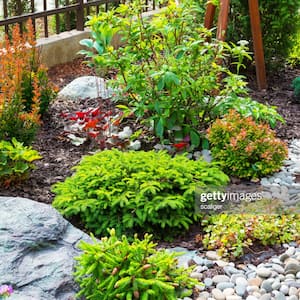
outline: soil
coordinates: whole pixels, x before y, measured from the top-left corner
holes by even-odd
[[[62,181],[68,176],[72,174],[71,168],[78,163],[84,154],[88,154],[91,149],[86,146],[74,146],[68,142],[62,132],[62,128],[57,124],[57,120],[53,117],[57,112],[50,109],[49,113],[44,116],[43,123],[35,142],[32,147],[39,151],[43,158],[36,162],[36,169],[32,171],[29,177],[25,182],[10,186],[6,188],[0,187],[0,196],[6,196],[25,197],[36,201],[50,204],[54,196],[51,190],[51,186],[58,181]],[[293,91],[291,87],[291,83],[294,78],[300,75],[300,68],[289,69],[288,68],[280,72],[271,74],[268,78],[268,89],[264,91],[258,91],[256,87],[255,76],[250,74],[248,77],[250,92],[253,98],[263,103],[277,106],[279,113],[286,119],[286,124],[280,124],[276,129],[278,136],[284,140],[289,141],[296,138],[300,140],[300,105],[293,96]],[[82,63],[82,59],[77,59],[72,62],[54,67],[49,70],[49,77],[60,89],[79,76],[94,75],[94,71]],[[199,245],[195,242],[195,237],[199,232],[199,228],[194,228],[187,234],[180,237],[170,245],[178,245],[192,249],[199,249]],[[235,184],[241,184],[247,186],[248,183],[236,181]],[[108,102],[102,101],[103,105],[112,106]],[[272,252],[268,249],[262,249],[262,252]],[[256,253],[256,249],[249,251],[249,256],[252,252]],[[276,249],[271,251],[277,252],[281,249]]]

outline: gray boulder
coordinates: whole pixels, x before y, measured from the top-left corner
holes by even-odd
[[[0,284],[13,284],[14,292],[10,298],[12,300],[68,300],[75,299],[75,295],[77,291],[77,287],[73,280],[72,274],[74,271],[74,257],[80,254],[77,245],[80,240],[90,241],[88,235],[77,229],[68,222],[54,209],[51,206],[23,198],[4,197],[0,197]]]
[[[88,98],[92,99],[100,97],[104,99],[110,98],[113,93],[113,89],[107,88],[106,81],[102,78],[94,76],[82,76],[84,77],[79,77],[74,80],[62,89],[58,94],[58,98],[66,98],[75,100],[78,99],[84,99]]]

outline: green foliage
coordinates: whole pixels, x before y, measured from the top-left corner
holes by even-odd
[[[300,101],[300,77],[298,77],[294,79],[292,83],[292,86],[294,90],[294,94],[299,101]]]
[[[271,128],[275,128],[278,121],[284,123],[285,121],[281,115],[276,111],[276,106],[271,106],[265,105],[256,101],[255,101],[248,97],[241,97],[234,95],[225,99],[216,106],[215,110],[217,113],[217,115],[227,114],[231,109],[235,109],[238,113],[244,117],[248,117],[252,116],[255,121],[260,122],[268,123]]]
[[[175,300],[181,297],[189,296],[193,293],[191,289],[198,281],[189,277],[190,269],[177,268],[177,262],[174,254],[163,250],[159,251],[155,249],[156,244],[151,241],[151,236],[145,235],[144,240],[139,240],[136,236],[131,244],[124,235],[120,241],[116,236],[114,230],[110,230],[110,237],[103,237],[99,243],[93,237],[94,243],[92,245],[82,241],[79,248],[83,250],[83,254],[77,258],[78,262],[76,268],[75,277],[80,286],[80,291],[78,296],[84,296],[88,299],[93,300],[135,299],[150,300]]]
[[[31,70],[24,70],[22,77],[22,84],[21,82],[22,89],[22,97],[24,101],[25,109],[27,111],[29,111],[33,104],[34,92],[34,80],[36,80],[38,86],[40,91],[39,100],[40,104],[39,105],[39,111],[42,116],[47,112],[50,102],[56,97],[57,93],[57,89],[49,80],[47,72],[47,69],[38,62],[38,57],[35,61],[31,66]]]
[[[24,145],[13,138],[11,142],[5,141],[4,140],[0,141],[0,184],[8,185],[12,182],[18,181],[24,179],[28,174],[30,170],[34,168],[33,161],[41,158],[38,152],[30,147]]]
[[[155,134],[165,142],[181,141],[185,136],[190,136],[192,145],[199,147],[201,134],[215,115],[215,106],[229,95],[237,95],[241,93],[246,93],[246,84],[241,76],[233,74],[228,68],[217,62],[232,56],[238,71],[242,66],[244,57],[250,58],[245,44],[241,43],[237,46],[230,46],[211,37],[213,33],[202,26],[202,19],[198,16],[203,15],[205,7],[198,4],[194,1],[183,1],[178,5],[173,1],[159,13],[150,18],[142,18],[143,6],[140,1],[136,0],[127,5],[122,4],[116,9],[93,17],[87,22],[91,29],[92,38],[84,40],[80,43],[89,49],[80,52],[93,60],[91,64],[100,69],[113,68],[118,70],[118,75],[112,82],[114,88],[119,91],[118,100],[129,106],[134,112],[137,117],[146,119],[149,125],[154,125]],[[112,38],[117,32],[123,43],[119,48],[112,47]]]
[[[259,3],[260,14],[264,48],[267,67],[282,67],[284,62],[288,57],[290,52],[294,45],[296,39],[297,31],[299,32],[300,20],[300,16],[298,12],[300,8],[300,4],[299,0],[272,1],[266,0],[261,0]],[[234,0],[230,2],[231,6],[229,21],[229,26],[227,36],[228,40],[236,42],[242,39],[250,41],[251,37],[250,22],[248,4],[248,0]]]
[[[20,4],[20,6],[22,14],[28,13],[32,10],[31,9],[30,1],[23,0],[17,1],[19,0],[8,0],[7,3],[8,15],[11,16],[18,16],[19,14],[19,10],[18,12],[19,7],[18,6],[18,1]]]
[[[211,216],[202,221],[206,233],[202,241],[206,249],[217,249],[219,254],[223,256],[232,256],[236,257],[242,255],[245,249],[253,244],[258,242],[264,245],[272,245],[286,243],[297,240],[299,239],[300,221],[299,215],[262,215],[240,214],[229,215],[225,214],[220,214]]]
[[[292,38],[293,40],[293,45],[292,50],[291,48],[289,52],[288,63],[292,66],[299,66],[300,64],[300,25],[297,34]]]
[[[215,186],[224,185],[228,182],[228,177],[215,166],[202,161],[192,161],[180,154],[173,158],[164,152],[156,152],[152,151],[124,152],[115,149],[102,151],[90,156],[84,157],[80,164],[75,167],[76,172],[73,176],[68,178],[64,182],[55,184],[53,191],[56,195],[53,204],[62,214],[68,217],[78,215],[87,228],[99,235],[103,235],[108,227],[116,228],[117,233],[154,232],[159,235],[163,232],[163,236],[172,235],[180,230],[188,229],[190,224],[198,218],[194,210],[195,186],[202,186],[211,185]]]
[[[215,159],[220,162],[225,173],[242,178],[259,178],[263,176],[268,175],[280,169],[284,160],[287,156],[287,147],[283,142],[275,137],[275,133],[265,124],[256,124],[252,117],[245,118],[232,109],[223,119],[219,119],[215,121],[208,131],[208,138],[212,146],[212,154]]]

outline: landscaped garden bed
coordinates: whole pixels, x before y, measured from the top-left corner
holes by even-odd
[[[81,57],[70,63],[53,67],[48,73],[35,61],[34,41],[31,28],[21,39],[17,26],[13,34],[13,42],[5,41],[6,52],[0,53],[0,59],[6,55],[10,60],[2,60],[2,75],[0,79],[1,121],[1,196],[22,197],[52,205],[77,227],[103,241],[94,240],[94,246],[86,242],[78,246],[84,252],[77,261],[75,277],[81,288],[81,295],[95,299],[174,299],[178,297],[207,298],[210,294],[216,299],[264,299],[263,293],[278,298],[287,296],[292,300],[298,297],[300,284],[299,217],[287,204],[298,204],[300,165],[300,107],[297,79],[300,75],[300,68],[286,66],[268,73],[268,90],[258,91],[251,67],[243,72],[244,60],[250,57],[245,40],[233,46],[219,41],[194,18],[202,9],[187,2],[178,7],[173,3],[157,16],[144,20],[141,15],[141,8],[136,1],[134,6],[121,5],[116,13],[105,13],[91,19],[92,38],[81,41],[84,48],[82,52],[93,68],[86,67]],[[228,193],[236,190],[240,194],[257,195],[262,202],[254,202],[240,208],[232,207],[228,214],[197,210],[210,194],[224,193],[224,186]],[[104,92],[103,97],[81,98],[64,95],[62,89],[74,80],[87,75],[96,75],[100,72],[110,81],[111,89]],[[180,247],[170,252],[183,251],[184,255],[178,258],[179,264],[190,269],[178,269],[174,254],[156,249]],[[109,44],[117,31],[127,43],[116,49]],[[108,84],[99,78],[96,85]],[[289,199],[280,199],[285,191]],[[149,232],[158,245],[153,245]],[[61,91],[56,98],[56,89]],[[89,90],[90,82],[84,87]]]

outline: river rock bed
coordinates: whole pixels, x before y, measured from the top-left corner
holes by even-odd
[[[288,157],[280,171],[269,177],[262,178],[260,182],[263,187],[264,191],[264,197],[271,199],[277,199],[281,200],[286,208],[292,208],[295,212],[299,213],[300,193],[300,139],[295,139],[290,142],[289,147],[289,153]]]
[[[178,264],[185,267],[194,265],[191,277],[198,279],[200,284],[195,287],[194,294],[194,298],[186,297],[182,300],[238,300],[242,299],[251,300],[296,300],[300,299],[300,249],[296,243],[282,245],[285,247],[285,252],[279,255],[274,255],[259,265],[228,262],[220,258],[215,251],[208,251],[203,256],[197,255],[197,251],[189,251],[183,248],[174,248],[169,251],[184,252],[184,254],[178,258]]]

